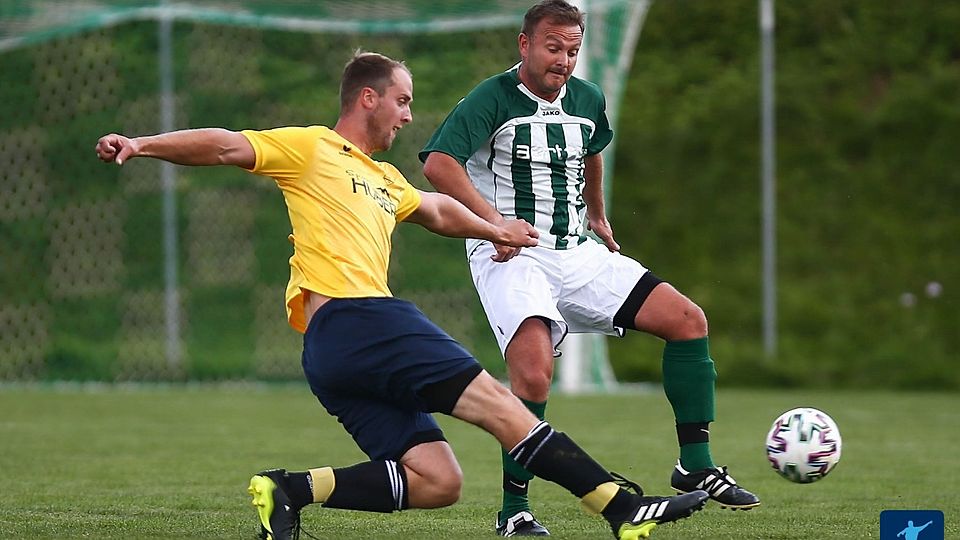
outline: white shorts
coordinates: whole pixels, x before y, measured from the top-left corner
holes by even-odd
[[[583,244],[567,250],[553,250],[541,247],[525,248],[514,258],[506,262],[494,262],[490,258],[496,251],[491,243],[483,242],[469,255],[469,263],[474,283],[502,354],[522,322],[531,317],[543,317],[551,321],[551,338],[555,350],[567,333],[595,333],[622,336],[624,330],[613,325],[613,318],[647,269],[635,260],[617,253],[612,253],[602,244],[588,238]]]

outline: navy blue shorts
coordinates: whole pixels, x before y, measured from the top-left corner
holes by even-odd
[[[479,364],[462,346],[431,321],[410,302],[394,298],[331,299],[313,315],[304,336],[303,369],[312,391],[329,413],[336,417],[371,460],[397,460],[409,449],[420,443],[444,440],[442,432],[430,412],[442,409],[437,407],[436,389],[443,386],[449,400],[458,397],[467,384],[481,371]],[[460,382],[451,395],[450,385],[443,381]]]

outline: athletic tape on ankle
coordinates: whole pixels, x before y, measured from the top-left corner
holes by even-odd
[[[310,477],[314,503],[325,503],[335,488],[336,482],[332,467],[323,467],[308,470]]]
[[[608,482],[598,486],[592,491],[584,496],[581,500],[581,504],[586,511],[592,514],[600,514],[601,512],[619,491],[619,487],[614,482]]]

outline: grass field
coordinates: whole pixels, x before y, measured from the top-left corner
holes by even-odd
[[[244,490],[250,474],[274,466],[300,470],[311,466],[352,464],[365,458],[303,386],[225,386],[67,387],[0,386],[0,494],[0,538],[251,538],[255,530],[255,515]],[[750,512],[727,512],[712,504],[689,520],[656,528],[654,539],[737,539],[878,538],[879,513],[885,509],[938,509],[944,511],[948,538],[960,538],[960,468],[952,461],[960,441],[960,395],[926,394],[727,390],[718,394],[718,422],[713,425],[714,458],[729,465],[737,481],[760,495],[764,505]],[[499,500],[499,459],[494,440],[473,427],[444,418],[440,420],[464,468],[465,485],[460,503],[447,509],[381,515],[308,507],[303,514],[304,528],[319,538],[493,538],[492,522]],[[643,484],[648,493],[666,493],[675,454],[675,437],[668,405],[658,390],[609,396],[554,397],[547,418],[578,440],[604,465]],[[768,425],[781,411],[805,404],[825,409],[838,423],[844,438],[843,459],[830,477],[816,484],[794,485],[778,477],[767,465],[762,446]],[[533,488],[534,509],[557,538],[609,538],[606,523],[581,511],[576,500],[559,487],[540,481]]]

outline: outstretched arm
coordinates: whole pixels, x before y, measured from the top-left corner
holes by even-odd
[[[457,200],[478,216],[493,224],[501,224],[505,221],[502,215],[484,199],[471,182],[463,166],[454,158],[447,154],[435,151],[429,154],[424,164],[423,172],[428,181],[441,193],[448,195]],[[496,262],[505,262],[521,251],[518,247],[511,247],[496,243],[497,255],[493,258]]]
[[[584,157],[584,175],[585,183],[583,191],[583,196],[587,209],[587,228],[591,230],[602,240],[609,251],[614,252],[621,250],[619,244],[614,240],[612,228],[605,214],[605,207],[603,191],[603,162],[600,154],[595,154]]]
[[[492,223],[498,223],[505,220],[498,211],[488,203],[472,184],[463,166],[456,159],[449,155],[441,152],[431,152],[424,163],[423,172],[428,181],[441,193],[447,194],[460,202],[475,214]]]
[[[99,139],[95,149],[99,159],[107,163],[114,162],[121,165],[132,157],[150,157],[167,161],[181,165],[197,166],[210,165],[233,165],[249,169],[254,167],[256,159],[255,151],[249,141],[241,133],[220,128],[204,128],[176,131],[150,136],[130,138],[117,134],[108,134]]]
[[[522,220],[501,220],[501,224],[495,225],[482,219],[456,200],[442,193],[421,192],[421,205],[407,217],[406,221],[416,223],[433,232],[444,236],[466,238],[478,238],[504,245],[519,247],[532,247],[537,245],[538,233],[534,227]]]

